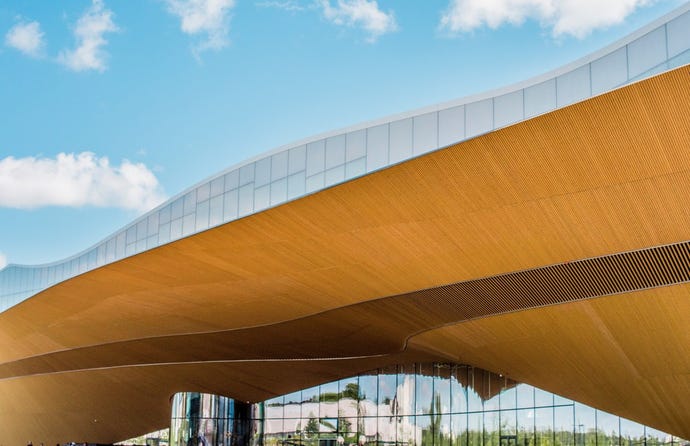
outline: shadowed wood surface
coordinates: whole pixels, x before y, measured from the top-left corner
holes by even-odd
[[[477,320],[450,314],[440,301],[419,299],[413,308],[402,303],[401,296],[446,285],[609,254],[690,240],[690,213],[686,203],[690,190],[690,109],[689,69],[683,68],[430,154],[103,267],[56,285],[0,315],[0,418],[11,426],[0,433],[0,443],[76,441],[75,435],[106,443],[165,426],[169,421],[169,397],[178,390],[206,390],[250,401],[343,377],[387,363],[425,359],[452,360],[480,366],[688,438],[690,392],[687,335],[682,332],[687,303],[678,295],[678,323],[664,325],[659,290],[684,290],[685,284],[530,310],[530,296],[510,314],[494,316],[484,294],[469,297],[490,309]],[[284,363],[292,372],[282,373],[279,358],[322,358],[318,361]],[[90,419],[80,405],[99,405],[99,416]],[[619,316],[622,307],[637,316],[635,327]],[[447,296],[450,305],[469,296],[458,291]],[[614,302],[595,311],[578,310],[598,302]],[[634,309],[621,300],[630,295],[641,296]],[[374,357],[332,361],[323,358],[370,355]],[[507,321],[517,326],[512,332],[491,321]],[[657,362],[662,351],[676,361]],[[646,332],[645,341],[627,345]],[[626,359],[635,345],[635,361]],[[668,268],[662,262],[647,268]]]

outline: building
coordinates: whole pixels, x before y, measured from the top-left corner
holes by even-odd
[[[87,251],[47,266],[8,266],[0,272],[0,443],[88,441],[106,443],[160,429],[173,422],[172,434],[185,443],[205,419],[204,439],[227,443],[336,444],[341,442],[418,444],[460,442],[508,446],[531,442],[596,445],[615,442],[667,442],[662,432],[690,439],[690,289],[690,214],[687,203],[690,189],[690,70],[690,5],[685,6],[617,43],[561,69],[508,88],[312,137],[240,164],[190,188]],[[521,417],[532,411],[534,435],[520,435]],[[553,422],[537,430],[538,411],[550,412]],[[457,414],[464,415],[467,429],[453,428]],[[363,388],[375,379],[377,398]],[[395,376],[395,391],[379,392]]]

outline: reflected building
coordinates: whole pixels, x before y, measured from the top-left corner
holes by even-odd
[[[227,446],[247,444],[273,446],[337,446],[341,445],[460,446],[631,446],[689,445],[686,441],[643,425],[481,369],[446,363],[424,363],[401,366],[392,366],[252,404],[234,401],[228,397],[198,393],[179,393],[173,398],[170,437],[172,446]]]

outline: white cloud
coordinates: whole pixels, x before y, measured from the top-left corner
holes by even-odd
[[[141,211],[150,209],[163,201],[165,197],[155,175],[142,163],[135,163],[125,160],[118,166],[111,165],[107,157],[98,157],[92,152],[84,152],[77,154],[60,153],[54,158],[41,158],[31,157],[21,158],[7,157],[0,160],[0,206],[24,209],[29,209],[47,206],[62,206],[77,207],[89,205],[103,207],[116,207]]]
[[[553,36],[571,35],[582,39],[595,29],[608,27],[620,23],[637,8],[651,4],[656,0],[485,0],[451,0],[448,8],[441,18],[440,28],[454,33],[465,32],[484,26],[496,28],[506,23],[516,25],[522,24],[527,19],[538,20],[545,28],[550,28]]]
[[[397,30],[397,24],[393,12],[383,12],[379,7],[376,0],[336,0],[336,6],[331,6],[331,0],[320,0],[325,18],[333,23],[338,25],[355,26],[359,26],[369,33],[368,41],[372,42],[382,35]]]
[[[218,50],[228,46],[229,19],[230,11],[235,5],[235,0],[165,0],[169,11],[181,19],[181,30],[187,34],[194,36],[201,35],[202,39],[194,48],[195,54],[205,50]]]
[[[107,54],[103,48],[107,43],[104,34],[119,31],[113,20],[114,13],[105,7],[102,0],[92,0],[92,4],[77,21],[74,32],[77,43],[76,49],[61,51],[58,57],[58,61],[70,69],[75,71],[96,70],[102,72],[107,68],[106,62]]]
[[[256,5],[260,7],[275,8],[284,10],[292,12],[297,11],[302,11],[306,9],[306,7],[302,5],[296,0],[287,0],[279,1],[273,0],[264,1],[256,2]]]
[[[0,270],[2,270],[8,263],[6,256],[4,254],[0,253]]]
[[[7,33],[5,37],[5,44],[29,56],[36,57],[40,56],[45,45],[43,38],[44,34],[41,30],[39,22],[33,21],[28,23],[20,22],[13,26]]]

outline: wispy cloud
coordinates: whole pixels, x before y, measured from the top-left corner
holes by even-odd
[[[36,21],[31,22],[20,22],[13,26],[5,35],[5,44],[10,47],[15,49],[31,57],[40,57],[45,46],[44,34],[41,30],[40,23]]]
[[[375,42],[380,36],[397,30],[398,28],[394,15],[392,11],[385,12],[380,9],[376,0],[336,0],[335,6],[331,4],[331,0],[319,0],[319,3],[323,10],[324,17],[329,21],[337,25],[356,27],[360,27],[368,33],[368,42]]]
[[[8,264],[7,257],[2,253],[0,253],[0,270],[2,270]]]
[[[113,20],[114,13],[106,8],[102,0],[92,0],[92,4],[78,20],[74,29],[74,35],[78,45],[72,50],[62,50],[58,56],[58,61],[70,69],[76,71],[94,70],[102,72],[107,68],[106,60],[108,56],[104,48],[107,43],[104,34],[119,31]]]
[[[29,209],[47,206],[58,206],[79,207],[88,205],[102,207],[115,207],[140,211],[145,211],[162,202],[165,198],[158,181],[154,174],[142,163],[133,163],[124,159],[119,166],[111,165],[107,157],[98,157],[89,151],[76,154],[59,153],[55,158],[39,158],[35,157],[15,158],[10,156],[0,160],[0,206],[23,209]]]
[[[229,44],[228,35],[229,31],[230,11],[235,7],[235,0],[165,0],[169,12],[180,18],[182,31],[193,36],[198,36],[200,40],[192,47],[195,55],[206,50],[220,50]]]
[[[263,1],[255,2],[256,6],[280,9],[292,12],[308,9],[297,0],[284,0],[280,1],[272,0],[267,1]]]
[[[656,0],[484,0],[452,0],[441,18],[440,29],[454,33],[467,32],[485,26],[496,28],[504,24],[521,25],[526,19],[534,19],[550,30],[554,37],[569,35],[582,39],[596,29],[603,28],[620,23],[637,8],[651,4]]]

